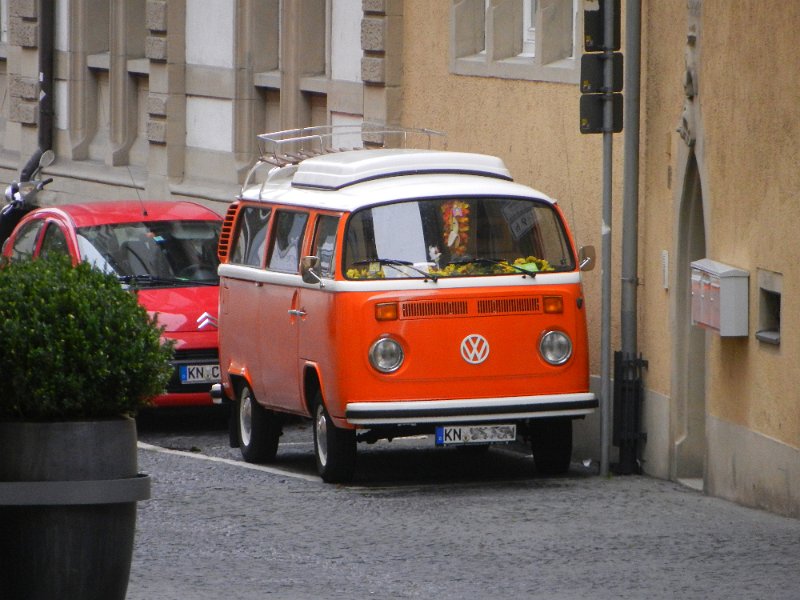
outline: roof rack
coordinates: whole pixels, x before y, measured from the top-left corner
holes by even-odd
[[[315,126],[261,134],[257,136],[259,145],[260,162],[280,167],[295,165],[310,157],[349,150],[392,147],[397,148],[424,147],[430,149],[434,138],[446,138],[443,132],[422,128],[411,128],[366,122],[358,125],[343,125]],[[426,139],[424,146],[410,146],[413,139]]]

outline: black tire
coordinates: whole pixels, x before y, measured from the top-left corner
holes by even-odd
[[[355,430],[339,428],[334,425],[325,407],[321,394],[317,393],[315,400],[313,416],[314,447],[318,474],[326,483],[339,483],[351,481],[354,475],[357,451]]]
[[[229,444],[231,448],[240,448],[239,425],[239,403],[238,402],[230,402],[230,409],[228,417],[228,430]]]
[[[236,407],[235,416],[237,423],[239,447],[242,455],[246,462],[255,463],[273,462],[276,456],[279,440],[282,433],[281,421],[279,415],[266,409],[257,402],[249,386],[245,383],[241,388]]]
[[[567,472],[570,466],[572,450],[572,420],[568,418],[548,418],[546,419],[534,419],[531,423],[531,447],[536,469],[540,474],[548,476],[559,475]]]

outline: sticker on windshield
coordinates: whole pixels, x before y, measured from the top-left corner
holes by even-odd
[[[524,202],[506,202],[502,209],[503,214],[515,239],[519,240],[535,226],[536,222],[531,205]]]

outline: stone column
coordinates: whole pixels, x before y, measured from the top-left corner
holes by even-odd
[[[325,0],[305,0],[301,2],[285,2],[282,7],[281,34],[281,128],[287,129],[311,125],[311,107],[300,88],[300,79],[304,76],[325,74]]]
[[[38,147],[39,98],[39,41],[38,2],[34,0],[9,0],[7,76],[8,96],[8,119],[5,145],[7,149],[15,149],[19,152],[20,169]]]
[[[279,18],[278,2],[266,2],[262,0],[238,0],[236,14],[235,57],[235,92],[233,114],[233,147],[239,183],[243,182],[247,172],[253,163],[253,158],[257,153],[256,137],[264,126],[266,109],[255,86],[255,73],[278,69],[278,27],[263,28],[264,24],[276,23]]]
[[[147,0],[145,20],[149,33],[145,42],[145,56],[150,60],[149,73],[150,88],[147,103],[147,136],[150,143],[148,162],[149,175],[145,190],[149,197],[170,198],[169,181],[180,182],[184,174],[186,123],[185,69],[185,31],[186,9],[184,0]]]
[[[110,93],[110,137],[111,147],[106,162],[113,166],[129,164],[129,151],[135,140],[137,133],[137,86],[128,72],[128,60],[130,56],[141,57],[143,49],[142,39],[138,32],[132,31],[133,25],[142,23],[144,6],[139,3],[126,0],[113,0],[110,5],[109,73]]]
[[[89,156],[89,147],[97,132],[98,97],[96,80],[88,67],[88,55],[107,51],[106,34],[103,34],[90,24],[98,20],[92,0],[74,0],[69,6],[67,31],[68,37],[68,51],[60,53],[57,63],[57,76],[65,81],[68,98],[67,133],[67,148],[55,150],[57,154],[67,153],[67,158],[74,160],[86,160]]]
[[[364,17],[362,23],[361,43],[363,54],[361,70],[364,84],[364,121],[375,122],[396,125],[400,124],[403,85],[403,0],[363,0]]]

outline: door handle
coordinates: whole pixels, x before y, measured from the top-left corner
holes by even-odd
[[[304,317],[307,313],[303,310],[291,309],[287,311],[290,316],[300,317]]]

